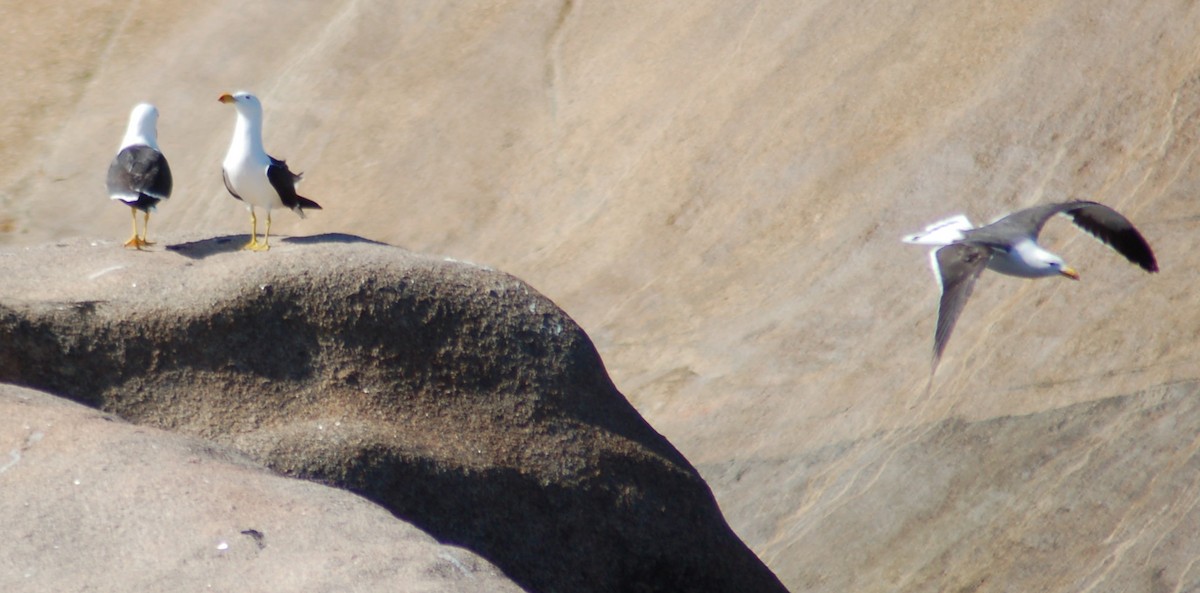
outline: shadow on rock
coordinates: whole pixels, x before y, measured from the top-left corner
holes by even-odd
[[[290,237],[285,237],[280,240],[285,243],[306,245],[313,244],[325,244],[329,243],[344,244],[357,243],[384,246],[388,244],[354,235],[342,233],[325,233],[317,235]]]
[[[359,492],[440,539],[473,549],[531,591],[609,592],[613,591],[784,592],[778,580],[729,529],[703,479],[675,448],[644,421],[612,383],[591,340],[563,311],[519,279],[499,272],[423,256],[344,234],[286,239],[306,246],[230,262],[207,256],[240,249],[241,237],[223,237],[171,246],[188,258],[140,259],[106,283],[79,283],[88,270],[112,266],[109,253],[80,247],[30,252],[26,266],[39,274],[19,274],[0,290],[0,380],[35,387],[90,404],[138,423],[168,428],[230,445],[283,474],[321,481]],[[129,290],[132,278],[154,290]],[[21,300],[25,294],[46,295],[44,301]]]
[[[240,251],[250,239],[249,235],[227,235],[196,241],[167,245],[165,249],[195,259],[201,259],[219,254]]]
[[[195,241],[167,245],[166,249],[193,259],[201,259],[215,255],[240,251],[250,240],[250,235],[228,235]],[[281,243],[302,245],[323,244],[348,244],[357,243],[383,246],[387,244],[354,235],[342,233],[325,233],[317,235],[290,237],[274,237],[277,242]]]

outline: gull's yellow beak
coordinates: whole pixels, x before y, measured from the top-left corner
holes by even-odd
[[[1077,281],[1080,280],[1080,276],[1078,272],[1074,269],[1069,266],[1063,266],[1059,272],[1061,275]]]
[[[225,93],[218,98],[221,103],[232,103],[236,101],[231,94]]]

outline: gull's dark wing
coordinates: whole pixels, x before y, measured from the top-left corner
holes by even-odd
[[[956,322],[972,292],[976,281],[988,263],[992,252],[988,247],[966,243],[957,243],[938,249],[935,253],[942,289],[935,334],[933,367],[937,366]]]
[[[1017,241],[1024,238],[1036,239],[1046,221],[1055,215],[1083,203],[1081,202],[1069,202],[1037,206],[1017,211],[987,225],[965,232],[972,242],[987,245],[997,248],[1007,250]]]
[[[266,171],[267,178],[280,197],[284,206],[295,211],[303,217],[303,209],[321,209],[321,206],[314,201],[297,194],[294,184],[302,179],[302,174],[291,172],[285,161],[269,156],[271,162]]]
[[[1158,271],[1156,259],[1149,244],[1129,220],[1108,206],[1093,201],[1071,201],[1033,207],[1015,212],[989,225],[967,232],[971,241],[1005,249],[1014,240],[1021,237],[1036,238],[1047,220],[1057,214],[1067,215],[1078,226],[1115,250],[1130,261],[1150,272]]]
[[[1131,262],[1138,265],[1148,272],[1158,272],[1158,265],[1154,254],[1148,243],[1132,223],[1125,217],[1112,208],[1095,202],[1079,201],[1063,204],[1062,213],[1070,216],[1075,224],[1115,250]]]
[[[158,200],[163,200],[170,197],[173,182],[169,165],[160,151],[145,145],[133,145],[120,150],[110,165],[107,177],[107,188],[111,196],[115,196],[126,202],[136,202],[144,196]]]

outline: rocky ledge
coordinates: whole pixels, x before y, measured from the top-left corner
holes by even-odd
[[[515,277],[474,265],[432,258],[344,234],[279,240],[267,254],[239,251],[244,236],[182,240],[148,252],[124,250],[112,243],[77,241],[0,252],[7,280],[0,288],[0,380],[66,397],[141,426],[163,429],[229,448],[281,474],[341,487],[368,498],[442,542],[474,551],[530,591],[784,591],[778,580],[729,529],[708,488],[692,466],[639,416],[614,386],[588,336],[557,306]],[[127,504],[141,504],[134,492]]]

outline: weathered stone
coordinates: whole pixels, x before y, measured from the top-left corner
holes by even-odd
[[[229,445],[281,473],[344,487],[368,497],[444,541],[477,551],[525,587],[538,591],[783,591],[777,580],[727,527],[706,485],[689,463],[642,419],[610,382],[599,357],[583,330],[551,302],[514,277],[469,264],[441,261],[342,234],[279,240],[267,254],[239,251],[243,238],[213,238],[170,245],[158,252],[135,252],[79,242],[10,252],[1,260],[10,278],[0,290],[0,379],[61,394],[140,424],[173,430]]]
[[[227,447],[142,426],[43,393],[0,384],[0,506],[5,542],[0,548],[0,588],[8,593],[87,590],[106,592],[204,590],[267,593],[281,591],[452,592],[516,592],[521,590],[490,564],[466,550],[445,545],[359,496],[304,481],[282,478]]]

